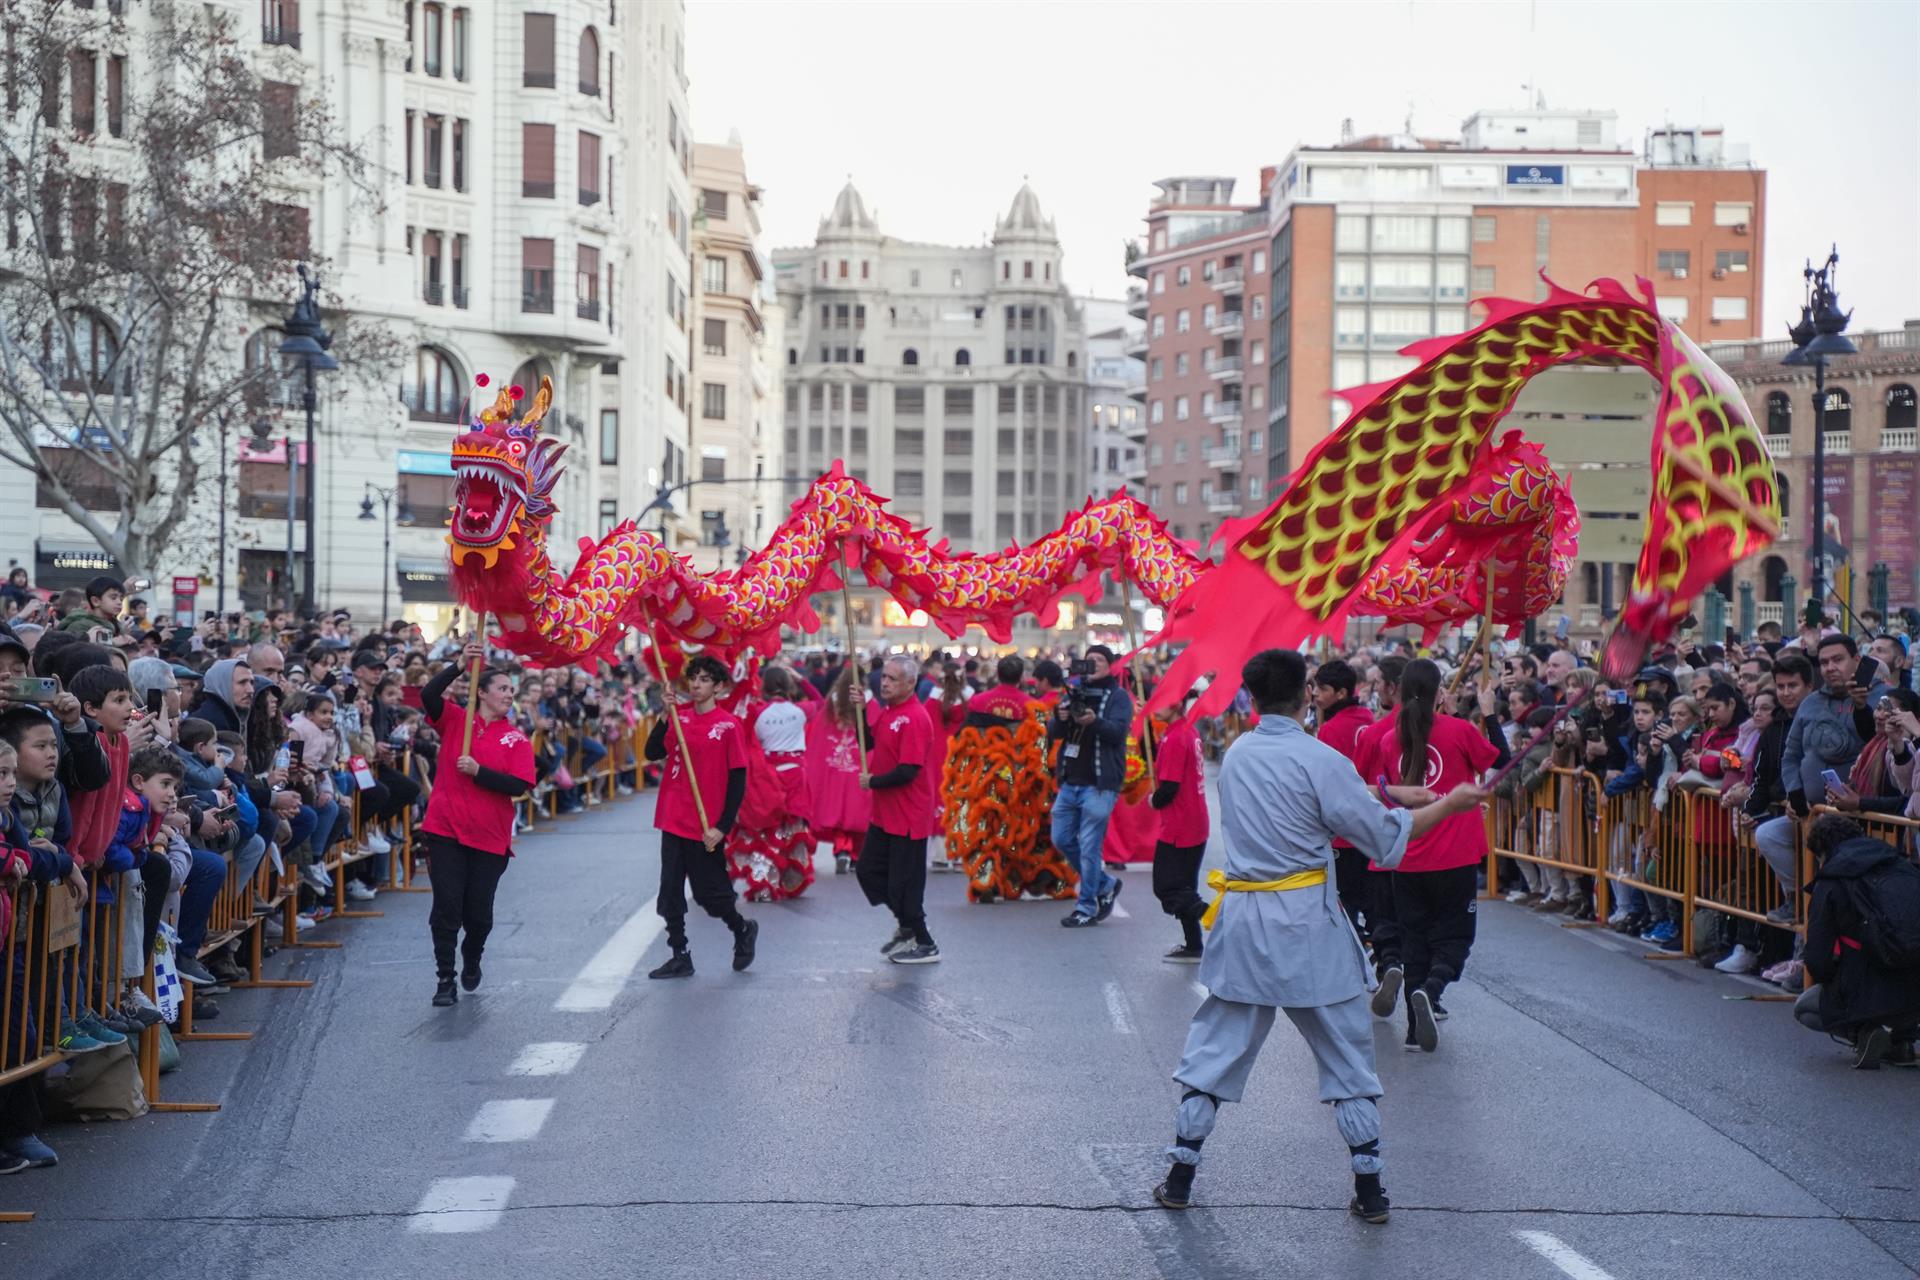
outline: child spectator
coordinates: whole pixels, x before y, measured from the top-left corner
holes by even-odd
[[[134,710],[131,685],[126,676],[107,663],[82,667],[69,683],[84,715],[97,727],[96,738],[109,766],[106,785],[70,795],[74,832],[70,852],[84,868],[100,864],[112,840],[128,778],[128,764],[132,747],[128,733]]]

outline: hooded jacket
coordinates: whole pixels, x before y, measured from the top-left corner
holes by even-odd
[[[1781,783],[1785,794],[1802,796],[1807,803],[1823,803],[1827,792],[1821,774],[1830,768],[1844,779],[1863,747],[1874,731],[1871,707],[1890,690],[1888,685],[1879,681],[1870,690],[1864,707],[1856,707],[1850,697],[1833,695],[1823,688],[1808,693],[1797,709],[1785,740],[1781,764]]]
[[[1862,880],[1902,858],[1891,845],[1867,836],[1841,842],[1820,868],[1812,883],[1804,955],[1808,976],[1821,985],[1820,1016],[1831,1030],[1866,1022],[1920,1021],[1920,971],[1897,971],[1884,968],[1859,947],[1860,921],[1853,905],[1853,894],[1864,887],[1847,882]]]
[[[202,689],[191,710],[192,716],[212,723],[217,730],[246,733],[246,718],[232,705],[234,672],[243,663],[236,659],[226,659],[215,663],[208,668],[203,679]]]

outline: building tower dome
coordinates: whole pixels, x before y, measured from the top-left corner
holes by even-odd
[[[994,236],[996,240],[1012,236],[1027,238],[1055,238],[1055,227],[1053,221],[1045,216],[1038,198],[1029,185],[1024,182],[1013,199],[1006,216],[997,223]]]
[[[820,223],[818,236],[858,234],[878,234],[877,223],[869,212],[861,195],[850,179],[838,194],[830,214]]]

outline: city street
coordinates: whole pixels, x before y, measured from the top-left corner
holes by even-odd
[[[432,1010],[425,895],[382,895],[383,918],[323,924],[345,947],[276,955],[273,970],[317,980],[313,989],[233,992],[214,1030],[254,1030],[253,1042],[184,1045],[188,1066],[163,1082],[168,1099],[223,1102],[222,1111],[48,1131],[61,1167],[0,1180],[0,1209],[36,1209],[37,1222],[0,1228],[0,1275],[15,1277],[509,1277],[544,1271],[586,1277],[1492,1277],[1907,1276],[1920,1266],[1920,1072],[1851,1072],[1839,1047],[1792,1026],[1788,1005],[1731,999],[1767,989],[1680,963],[1647,963],[1638,945],[1484,902],[1479,943],[1435,1056],[1404,1054],[1398,1025],[1377,1024],[1392,1222],[1372,1228],[1347,1215],[1347,1158],[1292,1029],[1277,1027],[1244,1104],[1226,1109],[1186,1215],[1151,1207],[1177,1094],[1168,1079],[1198,995],[1194,969],[1159,961],[1178,933],[1156,910],[1144,867],[1130,875],[1115,918],[1095,931],[1061,930],[1059,904],[966,905],[959,876],[929,879],[930,922],[946,959],[931,968],[891,967],[877,954],[891,923],[830,867],[800,901],[746,909],[762,926],[757,964],[734,975],[725,931],[701,914],[689,920],[698,975],[672,984],[645,980],[666,952],[651,905],[657,865],[650,796],[609,804],[528,837],[505,880],[483,988],[450,1010]]]

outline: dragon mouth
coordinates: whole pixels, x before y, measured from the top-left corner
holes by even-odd
[[[457,484],[450,530],[454,542],[468,547],[487,548],[501,543],[510,531],[515,517],[524,506],[525,499],[518,480],[503,467],[487,461],[462,461],[456,463]]]

